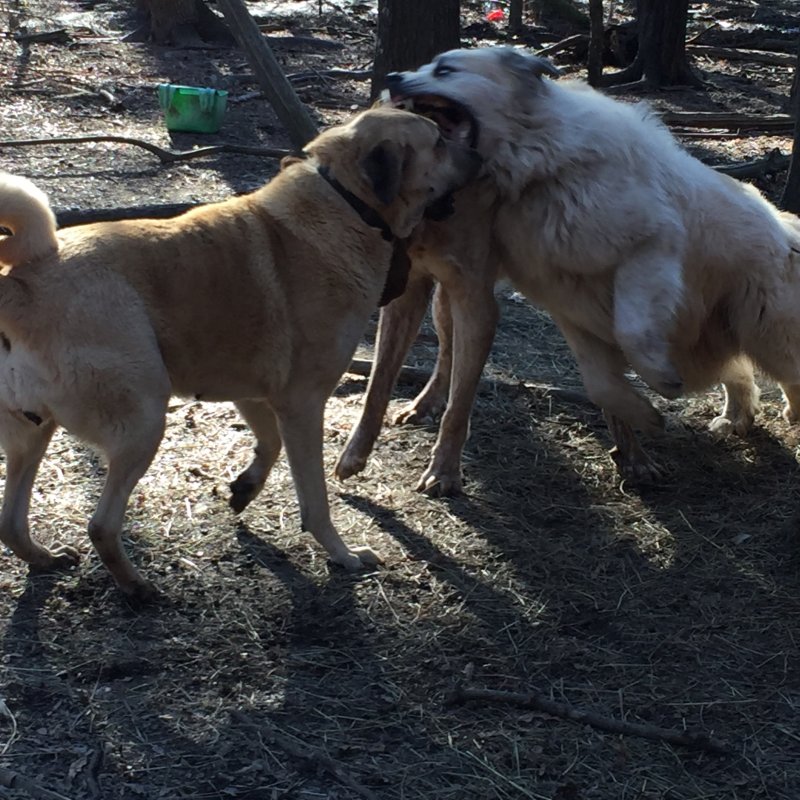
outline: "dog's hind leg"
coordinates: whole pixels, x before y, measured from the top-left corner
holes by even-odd
[[[453,364],[448,401],[430,463],[417,485],[417,490],[436,496],[457,494],[462,491],[461,462],[463,450],[469,431],[470,417],[479,381],[493,342],[499,313],[493,291],[495,272],[488,270],[475,270],[471,280],[447,285],[452,317],[452,354]]]
[[[241,512],[260,492],[280,452],[282,444],[276,415],[266,401],[252,400],[242,400],[235,403],[236,407],[256,437],[255,455],[251,463],[230,485],[231,493],[229,504],[236,513]]]
[[[130,494],[151,463],[163,436],[167,401],[166,397],[159,399],[149,397],[150,407],[141,404],[94,437],[106,457],[108,468],[104,487],[97,507],[88,525],[89,536],[102,562],[111,573],[124,593],[134,601],[145,601],[157,595],[155,587],[138,573],[125,552],[121,540],[122,527]]]
[[[796,423],[800,418],[800,383],[780,383],[784,395],[785,405],[782,414],[785,420],[790,423]]]
[[[446,406],[450,385],[452,369],[452,316],[447,290],[441,284],[437,284],[434,295],[432,313],[438,341],[437,358],[433,372],[426,385],[416,398],[397,414],[394,420],[394,424],[422,424],[435,421]]]
[[[0,541],[35,570],[49,570],[74,566],[79,560],[78,550],[65,545],[47,549],[31,537],[28,520],[31,492],[39,466],[56,426],[54,421],[19,420],[4,412],[4,418],[0,424],[0,440],[6,455],[6,477],[2,513],[0,517]]]
[[[638,393],[625,377],[627,365],[624,354],[619,350],[559,316],[552,316],[564,335],[576,359],[589,399],[603,410],[614,445],[611,455],[621,476],[630,480],[645,481],[661,478],[661,470],[650,458],[639,443],[634,428],[650,433],[660,433],[664,427],[661,415],[648,400]]]
[[[282,440],[286,450],[300,507],[302,529],[311,533],[327,552],[332,562],[340,565],[351,571],[381,563],[381,558],[368,547],[348,547],[343,541],[331,521],[323,462],[323,421],[326,398],[322,396],[312,396],[308,391],[297,391],[285,398],[285,403],[277,412]]]
[[[680,261],[673,255],[647,251],[638,253],[633,259],[618,266],[615,274],[614,291],[614,329],[615,339],[633,367],[649,386],[667,398],[677,398],[683,391],[683,382],[670,357],[670,339],[675,330],[684,290]]]
[[[335,477],[343,480],[362,471],[378,437],[394,386],[406,355],[419,329],[427,308],[433,285],[431,278],[426,275],[412,271],[407,289],[403,294],[381,309],[375,351],[375,358],[371,372],[361,416],[356,426],[352,431],[335,467]]]
[[[709,426],[712,433],[719,436],[726,436],[732,433],[744,437],[752,427],[759,405],[759,390],[755,383],[752,363],[747,358],[736,358],[725,366],[722,376],[725,398],[722,414],[713,419]]]

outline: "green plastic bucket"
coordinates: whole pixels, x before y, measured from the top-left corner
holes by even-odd
[[[214,133],[218,131],[223,121],[227,100],[227,92],[223,90],[168,84],[158,84],[159,105],[164,113],[166,126],[171,131]]]

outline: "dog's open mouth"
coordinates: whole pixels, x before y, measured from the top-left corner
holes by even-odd
[[[461,143],[474,149],[478,143],[479,128],[476,118],[466,106],[439,95],[429,94],[414,95],[392,94],[387,89],[380,95],[383,102],[415,113],[426,117],[437,123],[444,137],[452,141]]]

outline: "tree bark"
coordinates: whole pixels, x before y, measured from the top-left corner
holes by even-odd
[[[233,38],[221,18],[212,12],[202,0],[139,0],[141,6],[149,16],[150,37],[158,44],[192,44],[204,41],[225,41],[232,42]]]
[[[245,53],[262,90],[282,123],[286,128],[295,146],[301,147],[316,136],[317,128],[309,112],[297,96],[278,63],[268,43],[250,14],[243,0],[218,0],[218,4],[221,8],[228,24]]]
[[[796,113],[800,104],[800,47],[799,45],[793,80],[790,91],[788,109],[790,113]]]
[[[800,102],[795,102],[794,115],[795,120],[792,153],[787,179],[781,199],[781,206],[786,210],[800,215]]]
[[[602,0],[589,0],[590,34],[587,61],[588,73],[587,77],[589,85],[596,87],[600,85],[603,67],[602,60],[603,56],[604,34],[603,5]]]
[[[446,50],[458,48],[460,43],[460,0],[379,0],[377,42],[371,96],[376,99],[383,87],[383,79],[388,72],[415,68],[430,61],[436,55]]]
[[[508,29],[510,34],[513,35],[519,34],[522,30],[522,21],[524,0],[510,0],[509,7]]]
[[[602,85],[609,86],[636,81],[641,81],[654,88],[681,85],[702,86],[702,82],[689,65],[686,53],[686,32],[689,0],[638,0],[637,6],[638,52],[634,61],[626,70],[603,77]]]

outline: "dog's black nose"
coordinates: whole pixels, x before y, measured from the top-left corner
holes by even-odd
[[[385,79],[385,83],[388,88],[399,85],[403,81],[403,76],[401,72],[391,72],[386,75]]]

